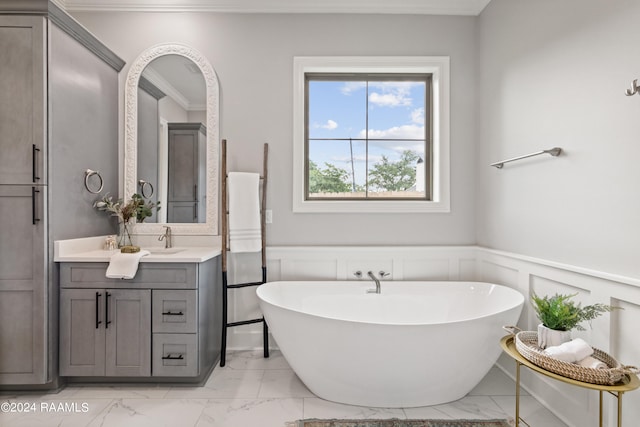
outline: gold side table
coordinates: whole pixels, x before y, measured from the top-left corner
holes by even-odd
[[[520,367],[523,365],[538,373],[565,383],[585,388],[599,391],[599,426],[603,427],[603,393],[607,392],[617,398],[617,417],[618,421],[617,426],[622,427],[622,395],[626,392],[634,390],[640,387],[640,381],[636,375],[630,374],[622,381],[618,384],[614,385],[601,385],[584,382],[565,377],[546,370],[532,363],[521,355],[517,350],[515,344],[515,335],[509,335],[502,338],[500,342],[502,349],[511,357],[516,361],[516,391],[515,426],[519,427],[519,422],[522,421],[528,426],[527,422],[520,418],[519,408],[520,392]]]

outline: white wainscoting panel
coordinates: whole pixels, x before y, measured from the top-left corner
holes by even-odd
[[[611,332],[612,342],[610,352],[623,364],[627,364],[640,367],[640,306],[637,295],[635,298],[620,299],[620,294],[617,298],[611,298],[611,304],[624,308],[613,313],[611,324]],[[631,393],[624,397],[623,412],[623,418],[626,426],[634,425],[631,420],[640,425],[640,391]],[[624,291],[629,289],[620,289]],[[616,425],[612,423],[609,425]]]
[[[268,281],[359,280],[353,274],[360,270],[363,276],[361,280],[369,280],[365,273],[372,271],[377,274],[381,271],[390,274],[383,280],[474,280],[475,272],[476,246],[451,247],[271,247],[267,248],[267,259]],[[260,254],[229,254],[229,284],[260,280]],[[253,287],[241,290],[233,290],[229,292],[229,317],[231,321],[253,318],[257,315],[258,301]],[[262,330],[260,324],[235,327],[228,331],[228,349],[262,348]]]
[[[542,296],[558,293],[576,295],[575,300],[584,304],[602,303],[622,307],[597,319],[584,331],[574,332],[573,337],[582,337],[593,346],[607,352],[626,365],[640,365],[640,280],[534,258],[474,246],[444,247],[339,247],[271,247],[267,249],[268,280],[358,280],[352,273],[382,270],[391,274],[384,280],[440,280],[457,281],[477,280],[505,285],[521,291],[527,300],[518,324],[522,330],[535,330],[539,322],[528,301],[528,295],[533,291]],[[523,367],[522,374],[522,386],[571,427],[596,427],[598,413],[598,392],[567,385],[540,375],[535,375]],[[230,280],[247,281],[260,279],[260,257],[252,255],[231,256]],[[261,325],[249,325],[229,330],[228,349],[260,348],[262,344]],[[238,320],[260,314],[254,287],[249,291],[230,295],[230,317]],[[625,394],[623,400],[623,427],[637,427],[640,416],[640,391]],[[616,400],[605,394],[605,426],[616,426]],[[503,354],[497,364],[515,378],[515,362]]]
[[[478,247],[477,255],[478,275],[479,280],[499,283],[516,288],[527,297],[532,290],[541,296],[558,293],[563,294],[577,294],[575,300],[585,305],[596,303],[608,304],[624,308],[604,315],[585,325],[587,331],[573,331],[572,336],[583,338],[592,345],[610,354],[623,364],[636,365],[640,362],[640,336],[637,329],[640,324],[640,284],[637,279],[622,277],[577,267]],[[598,392],[568,385],[534,373],[523,367],[521,377],[524,388],[571,427],[598,426]],[[636,427],[640,418],[640,391],[625,394],[623,398],[623,427]],[[526,304],[518,326],[524,330],[535,330],[539,322],[530,304]],[[616,426],[616,399],[605,393],[605,426]],[[499,366],[515,378],[515,362],[504,354],[498,362]]]

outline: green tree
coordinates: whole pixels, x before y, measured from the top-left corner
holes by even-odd
[[[383,155],[380,163],[376,163],[369,174],[369,185],[372,187],[382,191],[405,191],[412,187],[415,183],[416,177],[416,170],[415,166],[419,156],[415,153],[409,150],[405,150],[402,154],[400,160],[391,163],[388,158]]]
[[[325,162],[325,169],[320,169],[315,162],[309,160],[309,193],[333,193],[350,192],[352,189],[349,180],[349,175],[347,171],[332,164]]]

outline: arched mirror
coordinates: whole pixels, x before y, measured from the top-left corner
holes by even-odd
[[[160,203],[161,209],[135,226],[135,234],[162,234],[164,225],[170,225],[177,234],[218,235],[218,152],[219,130],[219,90],[217,76],[206,58],[194,49],[180,44],[163,44],[151,48],[141,54],[132,65],[127,76],[125,95],[126,100],[125,131],[124,182],[125,199],[136,193],[154,203]]]

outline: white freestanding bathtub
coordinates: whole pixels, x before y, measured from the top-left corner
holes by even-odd
[[[284,356],[298,376],[313,393],[326,400],[355,405],[379,407],[410,407],[434,405],[460,399],[474,388],[496,362],[501,351],[498,339],[505,334],[501,326],[516,324],[522,309],[524,296],[509,287],[479,282],[403,282],[383,281],[380,294],[365,292],[373,287],[373,282],[358,281],[324,282],[269,282],[258,287],[257,292],[261,308],[271,331]]]

